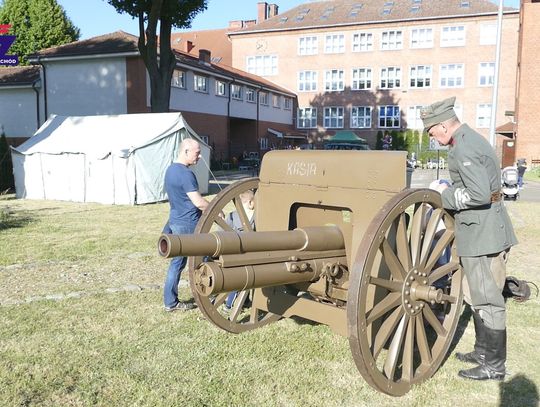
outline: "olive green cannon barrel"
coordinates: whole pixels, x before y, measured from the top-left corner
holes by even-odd
[[[163,257],[192,256],[207,256],[216,257],[220,255],[235,254],[254,252],[287,250],[306,251],[322,251],[344,249],[345,245],[343,236],[338,226],[321,226],[300,228],[290,231],[241,232],[243,233],[221,231],[202,234],[184,234],[180,235],[164,234],[158,240],[158,251]]]

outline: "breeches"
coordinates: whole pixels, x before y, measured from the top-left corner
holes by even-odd
[[[504,298],[502,294],[506,276],[506,264],[508,251],[504,251],[499,253],[475,257],[461,257],[460,260],[464,271],[465,277],[463,284],[465,301],[470,304],[474,311],[478,312],[484,323],[488,328],[496,330],[502,330],[506,328],[506,311]]]

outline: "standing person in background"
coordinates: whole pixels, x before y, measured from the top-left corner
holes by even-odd
[[[420,113],[426,132],[441,144],[449,146],[448,159],[448,168],[452,182],[450,186],[440,182],[435,188],[441,193],[443,206],[454,213],[455,221],[455,236],[457,251],[465,275],[464,286],[465,299],[472,307],[476,337],[474,351],[467,353],[456,353],[458,360],[478,364],[474,368],[458,371],[461,377],[478,380],[503,380],[506,372],[505,368],[507,343],[506,336],[506,315],[505,302],[502,294],[506,273],[506,261],[509,250],[517,241],[500,192],[501,187],[500,166],[494,150],[485,138],[465,124],[461,124],[454,111],[455,96],[423,108]]]
[[[523,180],[524,174],[527,168],[526,162],[525,159],[520,159],[517,161],[518,179],[518,185],[520,189],[523,187]]]
[[[163,232],[175,234],[188,234],[193,232],[203,210],[208,206],[208,202],[201,196],[195,175],[189,167],[196,164],[200,158],[201,149],[198,142],[192,139],[184,139],[180,145],[177,159],[167,168],[165,176],[165,189],[169,198],[170,210],[168,221]],[[164,286],[164,301],[165,311],[187,310],[195,308],[193,303],[178,301],[178,287],[181,273],[187,262],[187,257],[175,257],[170,262]]]

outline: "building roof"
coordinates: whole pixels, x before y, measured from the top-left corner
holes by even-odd
[[[171,47],[179,51],[185,52],[197,56],[200,49],[210,50],[212,54],[212,62],[228,65],[232,65],[232,45],[227,35],[230,29],[219,29],[195,31],[187,31],[171,33]]]
[[[498,6],[489,0],[346,0],[334,1],[330,0],[305,3],[285,12],[261,22],[252,27],[229,33],[230,36],[256,32],[330,27],[414,20],[419,20],[480,15],[492,15],[498,13]],[[515,8],[505,7],[505,12],[520,12]]]
[[[40,71],[39,67],[35,66],[16,66],[14,67],[0,67],[0,86],[24,86],[31,85],[40,78]]]
[[[71,57],[108,54],[129,53],[138,53],[138,37],[123,31],[117,31],[115,32],[90,38],[85,40],[77,41],[62,45],[48,48],[39,51],[28,56],[29,60],[34,60],[38,58],[48,58]]]

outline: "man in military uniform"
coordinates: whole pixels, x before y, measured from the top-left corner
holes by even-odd
[[[471,305],[476,334],[474,350],[468,353],[457,353],[456,357],[462,361],[476,363],[476,367],[458,372],[461,377],[479,380],[503,380],[505,375],[506,347],[506,314],[505,303],[502,293],[506,272],[506,260],[509,248],[517,242],[511,222],[505,208],[500,191],[500,165],[494,150],[485,138],[465,124],[461,124],[454,111],[455,96],[423,108],[421,115],[426,132],[441,144],[449,146],[448,159],[448,168],[453,185],[438,183],[436,188],[441,194],[444,208],[452,211],[455,217],[455,235],[458,255],[465,274],[464,289],[466,301]]]

